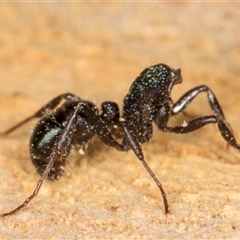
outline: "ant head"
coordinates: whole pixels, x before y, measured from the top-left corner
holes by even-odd
[[[176,69],[171,68],[165,64],[157,64],[145,69],[140,75],[141,80],[142,78],[142,83],[146,86],[150,87],[151,88],[156,88],[156,89],[160,86],[168,88],[171,90],[172,86],[178,83],[182,82],[181,74],[181,70],[179,69],[180,68]]]
[[[164,64],[156,64],[142,71],[139,77],[135,80],[130,88],[129,94],[136,97],[137,96],[142,98],[146,98],[148,96],[152,98],[154,96],[165,96],[169,95],[172,88],[175,84],[180,83],[182,82],[181,71],[180,69],[174,69]]]

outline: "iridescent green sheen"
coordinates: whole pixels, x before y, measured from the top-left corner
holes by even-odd
[[[60,128],[53,128],[51,129],[44,135],[43,136],[37,145],[37,148],[40,149],[46,145],[48,145],[52,140],[61,130]]]

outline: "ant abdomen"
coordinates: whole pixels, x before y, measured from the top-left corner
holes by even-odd
[[[61,135],[64,128],[61,124],[57,122],[53,114],[49,114],[39,120],[32,134],[30,142],[30,149],[31,159],[34,166],[39,174],[42,175],[49,161],[56,150],[56,141]],[[71,144],[69,144],[65,147],[64,152],[59,160],[55,161],[47,177],[50,180],[57,180],[63,175],[66,158],[70,152]]]

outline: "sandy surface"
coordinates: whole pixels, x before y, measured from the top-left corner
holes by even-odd
[[[240,142],[239,122],[240,116],[240,20],[239,4],[214,3],[104,3],[47,3],[43,4],[25,3],[0,4],[0,19],[1,23],[0,44],[0,131],[4,130],[31,114],[52,98],[61,93],[72,92],[82,97],[96,102],[99,107],[103,100],[116,100],[120,105],[132,82],[144,68],[156,63],[163,62],[173,67],[180,66],[183,74],[183,84],[175,87],[171,96],[175,100],[189,89],[200,84],[207,84],[217,95],[225,114],[235,133],[236,137]],[[70,239],[93,238],[132,238],[165,239],[240,238],[240,154],[229,148],[218,133],[216,126],[208,126],[198,131],[183,136],[162,133],[156,130],[153,139],[143,146],[147,161],[167,191],[171,214],[165,217],[162,200],[157,187],[137,160],[132,152],[122,153],[103,145],[99,140],[94,141],[86,155],[82,156],[75,152],[71,154],[64,178],[56,182],[45,182],[39,194],[27,207],[17,214],[0,220],[0,239]],[[31,164],[28,151],[28,140],[35,120],[8,136],[0,139],[0,209],[1,213],[11,210],[20,204],[31,194],[39,178]],[[201,94],[186,111],[189,115],[198,116],[211,113],[206,94]],[[180,124],[190,117],[178,116],[171,124]]]

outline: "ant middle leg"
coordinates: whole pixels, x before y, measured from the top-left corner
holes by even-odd
[[[123,121],[122,127],[123,125],[123,130],[125,134],[125,143],[129,145],[129,146],[133,151],[139,160],[147,171],[158,187],[161,193],[163,201],[165,211],[165,215],[169,213],[169,207],[168,203],[167,196],[166,192],[165,192],[161,183],[158,179],[154,173],[148,165],[145,159],[142,148],[139,141],[137,139],[128,129],[127,124],[126,125]],[[124,145],[123,148],[124,149],[125,149]]]
[[[120,122],[117,124],[121,127],[124,134],[124,140],[121,144],[116,141],[113,136],[113,135],[108,129],[102,122],[103,121],[99,120],[96,128],[96,132],[99,138],[107,145],[113,147],[119,151],[126,151],[130,149],[132,149],[135,154],[144,167],[147,171],[158,187],[161,193],[163,199],[165,211],[165,215],[169,213],[169,208],[166,194],[161,183],[160,182],[146,162],[145,159],[140,143],[137,139],[129,130],[126,122]]]

